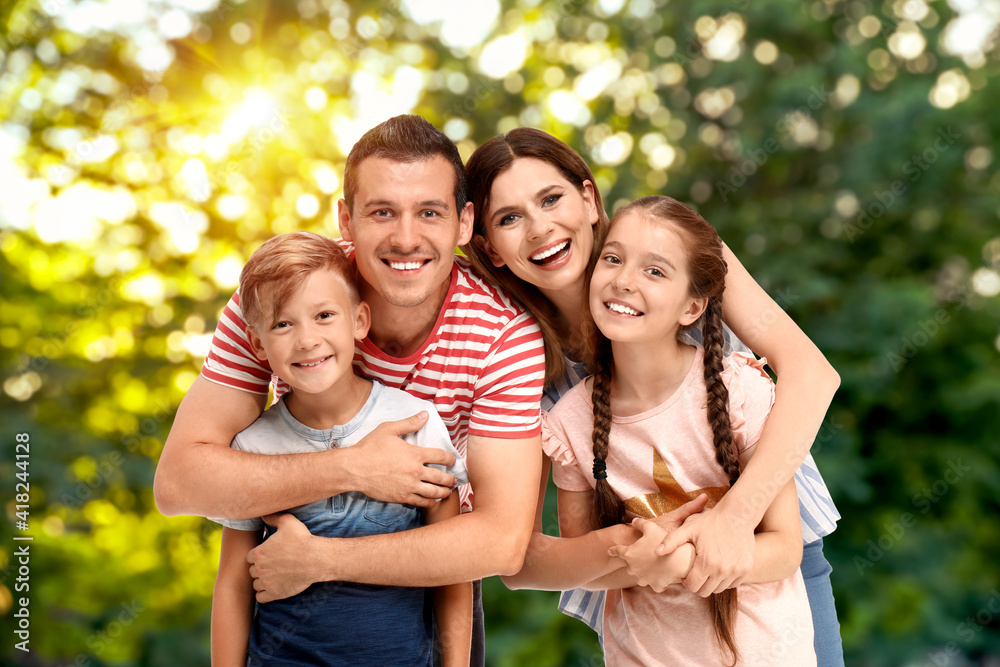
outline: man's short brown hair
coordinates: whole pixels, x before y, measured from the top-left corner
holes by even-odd
[[[441,156],[452,165],[455,177],[454,196],[458,214],[462,211],[467,201],[465,168],[457,148],[449,138],[423,117],[415,115],[399,115],[383,122],[366,132],[352,148],[347,158],[344,175],[344,198],[352,215],[355,195],[358,189],[357,171],[364,160],[371,157],[379,157],[402,163],[410,163]]]

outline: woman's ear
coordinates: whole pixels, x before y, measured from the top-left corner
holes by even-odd
[[[678,322],[681,326],[687,326],[694,323],[700,318],[707,308],[708,298],[693,298],[689,301],[688,305]]]
[[[487,237],[480,235],[474,235],[472,241],[475,246],[489,257],[493,266],[499,268],[505,266],[506,263],[498,253],[494,250]]]
[[[590,181],[586,179],[583,183],[582,195],[588,211],[589,220],[592,227],[596,225],[599,219],[597,208],[595,193],[595,185]]]

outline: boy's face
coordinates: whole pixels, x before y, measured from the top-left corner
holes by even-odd
[[[367,335],[370,323],[369,307],[365,302],[354,305],[342,278],[331,270],[320,270],[315,272],[284,302],[276,322],[263,322],[257,332],[252,328],[248,330],[248,338],[258,358],[268,361],[273,372],[299,393],[319,393],[330,389],[353,373],[352,364],[356,340],[361,340]],[[263,294],[261,306],[264,313],[273,313],[273,295]]]
[[[340,228],[344,238],[354,242],[356,267],[362,279],[392,306],[412,308],[433,302],[435,308],[439,306],[450,281],[456,245],[467,243],[472,231],[472,205],[468,203],[462,211],[456,210],[454,169],[443,156],[436,156],[420,161],[405,163],[379,157],[366,158],[358,167],[358,187],[352,211],[340,200]]]

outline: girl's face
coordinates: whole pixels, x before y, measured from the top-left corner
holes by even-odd
[[[517,277],[538,287],[543,291],[558,291],[580,285],[593,249],[594,237],[593,227],[598,221],[593,185],[589,180],[584,182],[582,191],[577,189],[557,168],[545,161],[534,158],[517,158],[511,166],[494,180],[490,195],[490,208],[484,215],[486,238],[481,240],[495,267],[507,265]]]
[[[690,296],[686,252],[682,238],[671,224],[652,219],[647,213],[631,212],[615,219],[597,261],[590,285],[590,307],[595,323],[609,340],[621,342],[640,342],[674,340],[678,326],[685,326],[696,321],[707,305],[707,299]]]

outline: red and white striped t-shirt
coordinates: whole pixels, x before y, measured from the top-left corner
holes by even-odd
[[[376,347],[368,338],[356,344],[354,367],[368,376],[433,403],[448,428],[456,449],[466,458],[468,435],[511,439],[533,437],[540,432],[540,402],[544,378],[544,351],[541,333],[534,319],[504,293],[472,271],[466,258],[456,256],[449,289],[432,333],[419,350],[405,358],[392,357]],[[207,380],[253,393],[266,394],[273,379],[276,399],[289,390],[289,386],[272,374],[268,363],[257,359],[250,348],[237,292],[224,309],[201,373]],[[467,486],[460,493],[464,511],[471,507],[471,495]],[[342,243],[346,252],[353,259],[353,245]]]

